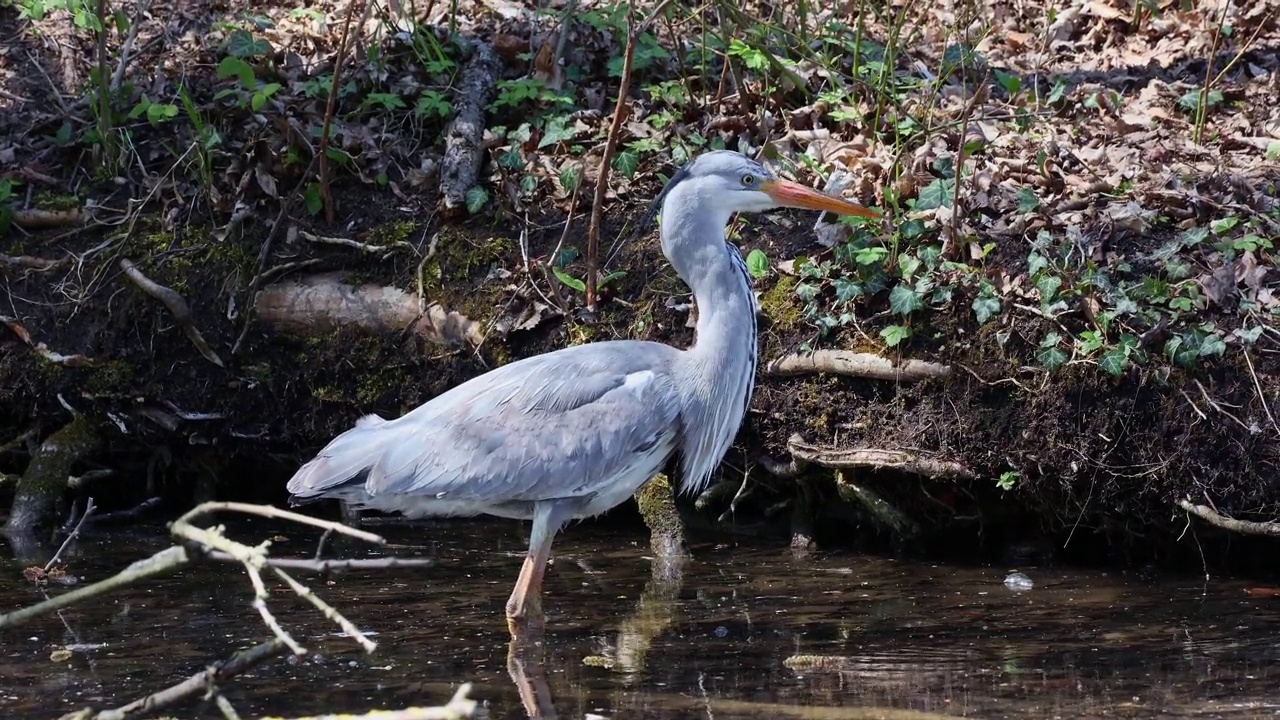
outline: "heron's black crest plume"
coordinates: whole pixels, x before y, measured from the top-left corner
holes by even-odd
[[[631,235],[631,240],[647,232],[653,225],[665,199],[671,190],[682,181],[691,176],[690,167],[694,164],[690,161],[672,176],[638,221]]]

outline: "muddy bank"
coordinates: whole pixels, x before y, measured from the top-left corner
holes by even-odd
[[[2,338],[3,438],[30,436],[0,456],[0,470],[15,476],[27,470],[43,441],[69,421],[71,408],[91,424],[100,441],[75,460],[72,476],[103,470],[59,499],[91,494],[102,507],[125,507],[159,495],[173,508],[212,498],[282,502],[284,479],[320,445],[367,412],[395,416],[492,366],[568,344],[625,337],[688,345],[688,292],[662,260],[653,236],[623,246],[610,269],[622,272],[597,318],[579,318],[580,296],[563,284],[557,290],[570,313],[559,314],[543,273],[526,274],[524,257],[544,258],[561,240],[563,218],[543,217],[516,230],[510,223],[424,224],[410,208],[348,218],[349,238],[389,248],[386,254],[296,239],[279,243],[267,267],[286,267],[255,290],[255,298],[280,298],[307,284],[342,283],[346,316],[308,302],[245,322],[259,238],[217,239],[196,230],[137,232],[93,256],[101,237],[28,240],[14,252],[87,259],[50,270],[8,273],[15,318]],[[684,498],[689,522],[708,527],[758,531],[824,546],[856,545],[942,552],[960,548],[989,557],[1071,557],[1095,561],[1200,560],[1176,502],[1186,498],[1245,519],[1280,515],[1275,475],[1279,452],[1262,401],[1275,395],[1274,368],[1260,359],[1251,370],[1237,355],[1195,373],[1165,366],[1134,369],[1117,378],[1082,363],[1050,373],[1032,366],[1026,347],[990,342],[969,314],[937,312],[913,331],[933,341],[911,347],[911,357],[942,369],[917,376],[854,377],[803,370],[784,375],[763,371],[748,420],[716,483],[701,498]],[[786,273],[761,278],[764,361],[794,353],[814,337]],[[804,225],[780,212],[743,227],[744,247],[799,254],[811,247]],[[167,305],[120,270],[121,259],[182,297],[214,363]],[[376,315],[386,307],[352,302],[362,286],[395,308],[392,326],[358,322],[359,311]],[[423,316],[403,310],[407,301],[415,310],[436,306],[454,321],[443,334],[419,332]],[[898,354],[868,344],[840,349],[874,353],[903,368]],[[347,206],[384,207],[373,196],[353,194]],[[615,215],[607,235],[625,233],[633,217]],[[1210,544],[1215,533],[1197,520],[1197,535]],[[305,323],[282,322],[289,309]]]

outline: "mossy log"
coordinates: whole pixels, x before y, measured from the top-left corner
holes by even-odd
[[[12,508],[5,529],[10,536],[30,535],[39,527],[56,520],[64,497],[74,464],[82,457],[96,448],[101,441],[91,422],[83,416],[77,414],[69,423],[46,438],[37,450],[26,470],[18,482]]]
[[[683,526],[675,506],[674,497],[674,489],[666,475],[660,473],[645,484],[635,494],[640,513],[651,532],[651,549],[658,558],[682,557],[687,554],[683,532]]]

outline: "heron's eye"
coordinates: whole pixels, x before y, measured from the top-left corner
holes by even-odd
[[[750,174],[744,174],[741,178],[741,182],[744,187],[750,187],[756,182],[756,178]]]

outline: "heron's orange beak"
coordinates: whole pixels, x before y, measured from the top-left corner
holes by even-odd
[[[825,211],[845,215],[852,215],[875,219],[880,218],[880,213],[872,209],[812,189],[787,180],[775,179],[762,182],[762,190],[778,204],[783,206]]]

